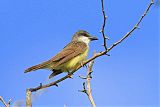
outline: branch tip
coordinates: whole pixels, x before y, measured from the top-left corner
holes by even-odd
[[[82,79],[87,79],[87,77],[81,76],[78,77]]]

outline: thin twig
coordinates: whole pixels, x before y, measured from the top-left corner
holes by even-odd
[[[109,39],[105,34],[105,27],[107,18],[104,7],[104,0],[101,0],[102,9],[103,17],[103,23],[102,28],[100,32],[102,33],[103,39],[103,45],[105,49],[106,51],[107,49],[107,45],[106,40],[108,39],[109,41]]]
[[[0,99],[2,103],[3,103],[5,107],[10,107],[11,99],[7,102],[9,103],[6,103],[2,97],[1,95],[0,98]]]
[[[89,59],[82,64],[85,65],[91,61],[101,56],[105,55],[111,50],[123,41],[128,37],[130,36],[132,32],[136,30],[141,22],[148,12],[150,8],[154,3],[154,0],[151,0],[151,1],[147,8],[140,19],[139,19],[137,24],[124,36],[118,41],[115,43],[109,48],[107,48],[109,49],[102,52],[97,53],[95,56]],[[30,91],[33,92],[34,92],[41,89],[56,85],[64,80],[65,80],[70,77],[67,75],[65,76],[60,79],[53,82],[52,83],[41,86],[39,86],[35,88],[31,88]],[[71,74],[75,73],[76,71],[82,67],[82,65],[81,65],[79,66],[78,66],[76,70],[71,72]]]
[[[88,93],[86,87],[86,82],[83,82],[83,90],[79,90],[79,92],[81,92],[87,94],[88,97]]]

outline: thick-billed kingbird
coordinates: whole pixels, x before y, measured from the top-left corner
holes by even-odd
[[[88,54],[89,49],[89,45],[90,41],[97,40],[99,40],[95,37],[91,36],[88,32],[83,30],[80,30],[74,34],[70,43],[64,47],[62,51],[49,60],[39,64],[31,67],[25,70],[25,73],[33,71],[40,69],[48,69],[54,72],[48,77],[51,78],[63,72],[68,72],[68,73],[72,71],[76,70],[77,67],[83,63],[83,61],[85,61]]]

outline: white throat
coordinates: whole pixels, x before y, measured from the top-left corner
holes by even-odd
[[[87,47],[89,45],[90,41],[90,39],[88,37],[82,36],[78,38],[78,41],[82,41],[82,42],[86,43]]]

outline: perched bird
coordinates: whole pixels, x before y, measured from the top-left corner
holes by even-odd
[[[63,72],[67,72],[70,73],[72,71],[76,70],[77,67],[83,63],[83,61],[85,61],[88,54],[89,49],[89,45],[90,41],[97,40],[99,40],[95,37],[91,36],[88,32],[83,30],[80,30],[74,34],[70,43],[64,47],[62,51],[49,60],[39,64],[31,67],[25,70],[25,73],[33,71],[40,69],[48,69],[54,72],[48,77],[51,78]]]

